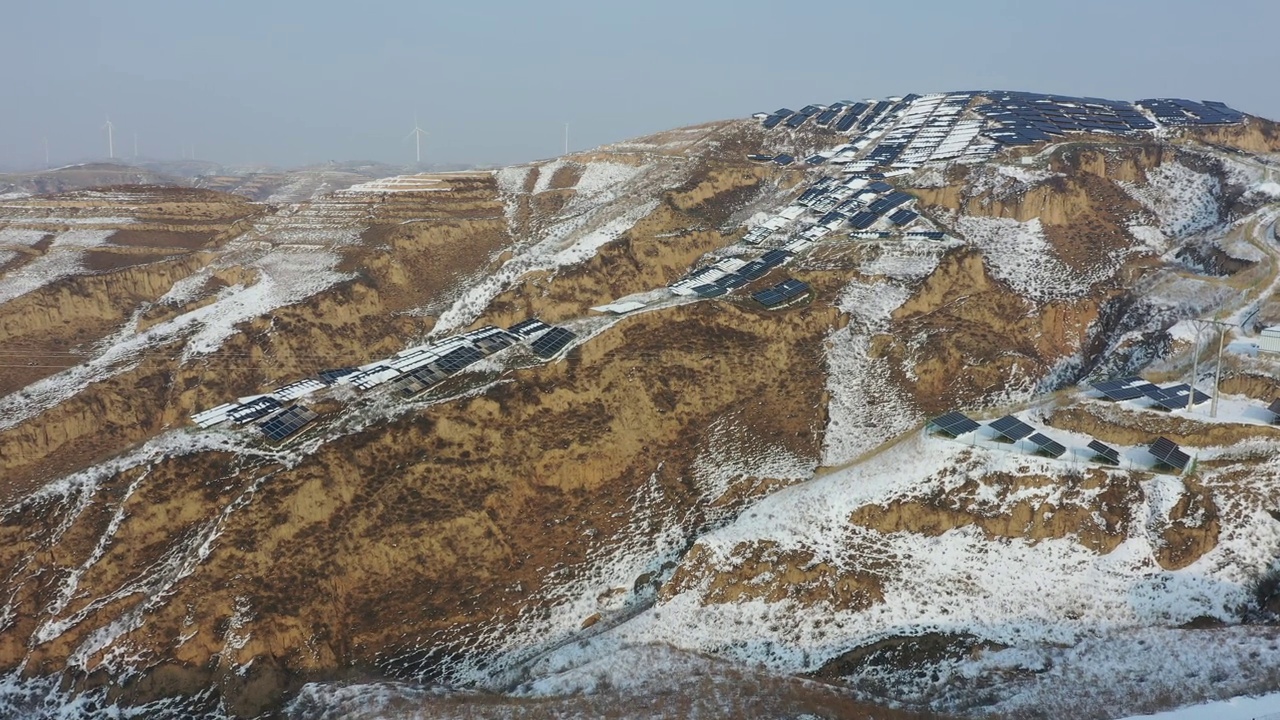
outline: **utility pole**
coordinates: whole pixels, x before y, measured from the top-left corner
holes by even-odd
[[[1191,413],[1194,402],[1195,390],[1195,386],[1198,379],[1198,359],[1201,345],[1200,340],[1201,334],[1208,321],[1198,320],[1193,321],[1196,328],[1195,341],[1195,346],[1193,350],[1193,368],[1190,383],[1190,390],[1187,401],[1186,410]]]
[[[1226,342],[1226,327],[1222,327],[1217,335],[1217,368],[1213,369],[1213,403],[1208,411],[1209,418],[1217,418],[1217,390],[1222,382],[1222,347]]]
[[[564,126],[564,155],[567,155],[569,152],[569,124],[567,121]]]

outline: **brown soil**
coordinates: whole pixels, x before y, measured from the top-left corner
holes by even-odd
[[[216,236],[216,232],[206,231],[182,232],[154,229],[122,229],[115,232],[109,240],[113,244],[131,247],[158,248],[173,248],[187,250],[194,250],[204,247]]]
[[[936,490],[918,499],[911,498],[859,508],[850,515],[850,522],[882,533],[907,532],[937,536],[959,527],[976,526],[989,538],[1024,538],[1032,541],[1073,536],[1080,544],[1101,554],[1110,553],[1123,542],[1135,508],[1140,508],[1143,495],[1136,476],[1094,469],[1084,475],[1055,478],[998,474],[967,479],[962,485],[950,490]],[[1024,494],[1028,489],[1043,488],[1048,496],[1049,485],[1061,492],[1059,504],[1041,500],[1022,499],[1016,502],[999,501],[994,504],[984,499],[983,488],[995,488],[995,495],[1000,498]]]

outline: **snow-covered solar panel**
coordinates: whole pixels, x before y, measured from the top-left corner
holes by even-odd
[[[401,370],[384,365],[380,365],[373,368],[361,372],[351,377],[351,384],[362,390],[368,390],[378,386],[402,374]]]
[[[531,337],[550,328],[549,325],[535,318],[531,318],[513,325],[507,329],[514,334],[524,338]]]
[[[191,415],[192,421],[202,428],[208,428],[226,421],[229,419],[229,411],[237,405],[230,403],[226,403],[213,408]]]
[[[299,398],[326,387],[324,383],[316,379],[308,378],[289,384],[270,392],[269,394],[282,402],[287,402]]]
[[[228,411],[228,418],[235,424],[240,425],[260,418],[282,407],[281,403],[272,396],[262,396],[236,406]]]

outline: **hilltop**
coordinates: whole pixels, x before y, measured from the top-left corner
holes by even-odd
[[[1279,323],[1280,129],[1215,103],[1147,99],[1137,103],[1002,92],[968,92],[813,105],[676,130],[504,170],[372,178],[274,199],[265,188],[122,183],[0,200],[0,419],[5,607],[0,612],[0,666],[11,672],[0,702],[30,713],[34,703],[142,706],[154,716],[322,716],[351,711],[533,717],[551,707],[587,715],[601,698],[623,698],[639,715],[671,713],[704,695],[740,694],[742,712],[929,716],[1109,717],[1279,688],[1273,668],[1275,602],[1265,581],[1280,549],[1280,434],[1266,408],[1280,393],[1280,358],[1257,352],[1258,328]],[[1109,402],[1092,384],[1131,376],[1212,391],[1217,330],[1196,333],[1201,317],[1229,322],[1215,418],[1206,403],[1164,410],[1148,396]],[[988,423],[1012,415],[1062,446],[1061,454],[999,439]],[[930,421],[957,410],[985,426],[946,439]],[[1171,468],[1148,450],[1158,437],[1178,444],[1195,462]],[[1116,450],[1118,466],[1097,462],[1091,440]],[[665,688],[670,672],[708,680]]]

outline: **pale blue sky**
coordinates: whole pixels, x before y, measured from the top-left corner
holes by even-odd
[[[1072,2],[779,0],[606,2],[581,0],[405,2],[157,1],[5,0],[0,16],[0,66],[5,69],[0,105],[0,166],[43,164],[42,138],[48,137],[54,164],[106,156],[105,115],[115,121],[117,154],[130,155],[136,131],[143,156],[173,158],[193,143],[200,158],[229,163],[297,164],[331,159],[412,162],[412,143],[404,141],[416,109],[429,133],[427,159],[441,162],[510,163],[559,154],[564,121],[571,122],[573,147],[582,148],[677,126],[815,102],[931,91],[995,88],[1081,94],[1123,99],[1158,96],[1218,99],[1247,112],[1280,119],[1280,3],[1273,0],[1077,0]]]

